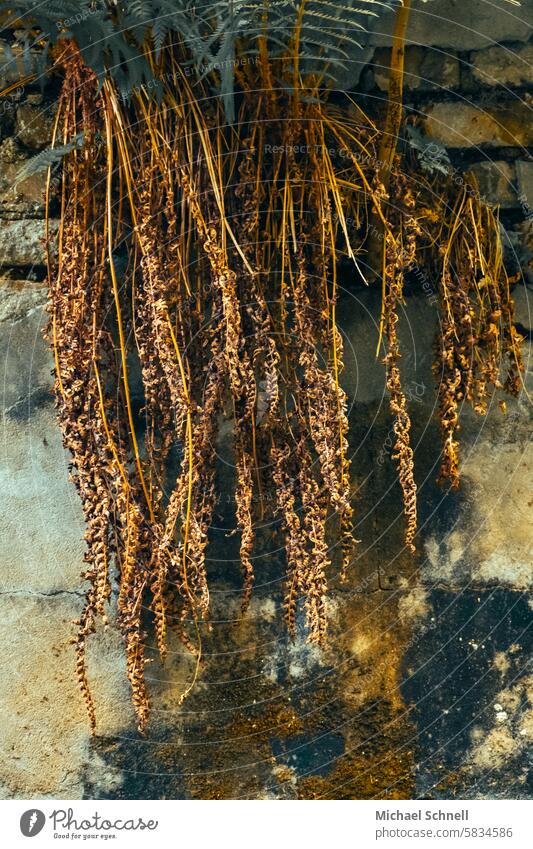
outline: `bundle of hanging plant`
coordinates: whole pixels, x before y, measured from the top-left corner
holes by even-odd
[[[382,287],[382,313],[380,331],[395,439],[394,454],[404,501],[406,547],[415,551],[416,494],[408,408],[399,373],[400,348],[396,328],[406,274],[419,266],[429,271],[440,299],[435,371],[443,440],[441,480],[458,485],[458,410],[466,400],[483,413],[491,386],[518,393],[522,366],[496,216],[481,201],[474,185],[459,187],[443,173],[425,174],[412,157],[401,159],[390,139],[399,111],[393,102],[382,128],[332,87],[333,71],[351,52],[360,14],[352,5],[321,2],[245,3],[217,4],[200,19],[191,6],[161,2],[85,5],[91,14],[78,28],[65,25],[51,46],[42,37],[47,21],[34,15],[27,26],[50,52],[62,82],[52,146],[61,154],[61,221],[57,258],[49,260],[49,338],[53,351],[58,418],[84,512],[88,590],[76,637],[77,672],[93,729],[97,721],[86,674],[85,646],[99,619],[106,623],[116,574],[116,605],[139,730],[146,728],[150,705],[144,677],[147,610],[152,618],[162,660],[171,627],[201,663],[200,621],[210,616],[206,553],[216,502],[215,445],[223,413],[232,419],[236,468],[235,509],[243,576],[242,613],[246,611],[253,590],[255,533],[258,522],[271,518],[278,523],[285,553],[285,620],[292,633],[298,609],[305,611],[309,640],[322,645],[327,637],[325,600],[329,575],[351,569],[354,545],[346,396],[342,388],[343,350],[336,317],[338,263],[351,263],[354,279]],[[142,375],[144,429],[142,439],[132,405],[133,367]],[[96,62],[94,32],[109,35]]]

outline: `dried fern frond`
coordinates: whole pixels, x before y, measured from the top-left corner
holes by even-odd
[[[57,260],[50,259],[50,338],[54,353],[58,417],[86,520],[87,594],[76,637],[76,670],[93,728],[97,719],[85,666],[85,644],[100,620],[106,625],[116,573],[117,615],[139,729],[145,730],[151,706],[144,676],[146,635],[152,632],[163,661],[171,627],[194,656],[196,681],[202,657],[200,621],[209,617],[208,543],[217,501],[216,446],[223,414],[232,421],[235,473],[235,524],[244,579],[241,616],[249,605],[255,578],[254,560],[258,521],[272,521],[285,554],[284,610],[289,633],[305,620],[310,641],[323,646],[327,641],[326,593],[332,578],[353,575],[354,530],[347,398],[342,386],[343,346],[337,320],[339,264],[350,261],[356,280],[373,220],[380,219],[384,236],[380,341],[386,343],[386,380],[396,441],[393,454],[403,498],[406,546],[414,551],[417,511],[410,413],[401,378],[401,354],[397,328],[405,277],[420,263],[430,268],[438,288],[441,326],[435,368],[444,446],[441,478],[458,483],[458,412],[465,399],[483,413],[488,386],[519,391],[521,363],[497,222],[473,190],[460,190],[444,175],[416,177],[416,192],[394,153],[386,192],[378,169],[381,133],[368,119],[356,120],[348,105],[330,103],[318,72],[306,73],[299,40],[332,10],[331,3],[287,4],[298,18],[286,50],[258,38],[259,62],[249,65],[240,78],[239,121],[228,130],[223,100],[212,97],[204,71],[191,78],[185,69],[192,56],[183,39],[163,40],[143,57],[162,76],[159,101],[143,86],[122,97],[122,80],[88,67],[74,41],[64,38],[55,58],[64,75],[53,149],[62,150],[62,223]],[[202,61],[210,55],[201,42],[211,26],[214,43],[225,37],[224,21],[197,19]],[[165,4],[138,2],[127,11],[144,33],[152,11]],[[281,5],[234,4],[232,15],[276,15]],[[142,426],[134,410],[132,363],[139,364]],[[332,145],[346,152],[340,164],[330,152]],[[347,12],[338,7],[338,23],[345,26]],[[437,213],[426,221],[424,211],[433,206]]]

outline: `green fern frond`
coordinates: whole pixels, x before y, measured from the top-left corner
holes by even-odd
[[[361,45],[357,36],[366,32],[369,18],[399,7],[402,0],[271,0],[217,0],[198,5],[196,0],[62,0],[37,3],[33,0],[0,0],[0,11],[10,11],[15,19],[26,25],[29,35],[28,45],[34,42],[36,27],[40,32],[40,43],[44,48],[40,55],[41,69],[46,61],[48,47],[66,34],[71,34],[76,41],[85,61],[102,81],[109,73],[125,98],[137,87],[149,83],[149,90],[155,91],[152,71],[146,56],[147,44],[157,60],[169,35],[184,45],[199,77],[217,68],[212,81],[225,104],[228,120],[233,116],[234,64],[238,41],[240,50],[251,56],[256,52],[259,36],[266,37],[268,51],[272,57],[285,55],[294,48],[295,28],[300,21],[298,37],[301,74],[317,73],[334,80],[335,70],[343,68],[342,59],[350,62],[357,58]],[[28,60],[35,60],[28,47]]]
[[[26,161],[17,174],[15,180],[15,185],[34,175],[40,174],[54,168],[60,164],[65,156],[76,148],[82,147],[84,140],[84,133],[79,133],[74,139],[67,143],[60,146],[45,149]]]
[[[149,21],[153,18],[154,12],[153,6],[151,0],[130,0],[130,1],[127,7],[129,15],[145,22]]]

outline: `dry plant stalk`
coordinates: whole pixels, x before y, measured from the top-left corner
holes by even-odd
[[[397,462],[399,480],[403,495],[404,511],[406,519],[405,544],[411,552],[415,552],[414,540],[417,528],[417,488],[414,477],[413,451],[410,444],[411,421],[407,408],[407,402],[402,387],[399,365],[400,351],[396,325],[399,319],[397,310],[403,296],[404,273],[414,262],[414,239],[411,238],[408,248],[396,253],[394,243],[391,237],[387,237],[385,252],[385,292],[383,305],[384,319],[384,328],[387,350],[384,360],[386,367],[386,384],[390,397],[390,408],[394,421],[393,429],[396,437],[392,458]]]
[[[50,336],[55,356],[55,389],[59,419],[85,515],[89,587],[76,641],[78,677],[93,728],[96,722],[85,662],[86,641],[101,619],[106,624],[115,573],[118,590],[116,606],[139,729],[145,730],[150,708],[145,681],[146,610],[151,615],[160,656],[164,659],[170,627],[195,657],[195,678],[201,661],[200,621],[209,615],[206,551],[216,503],[215,446],[223,413],[230,409],[235,439],[235,515],[244,579],[242,611],[249,605],[254,581],[253,558],[257,518],[277,518],[286,554],[285,619],[293,633],[301,610],[312,642],[323,645],[327,631],[325,598],[329,576],[348,573],[355,541],[348,441],[347,399],[341,385],[344,352],[336,317],[338,298],[337,269],[342,256],[356,262],[371,219],[380,218],[385,236],[382,331],[388,388],[396,438],[395,453],[404,502],[407,548],[415,549],[416,493],[406,396],[402,389],[397,324],[405,276],[419,263],[432,269],[439,288],[441,326],[435,367],[444,440],[442,476],[457,484],[457,409],[465,399],[483,413],[489,383],[498,387],[501,358],[507,357],[511,366],[503,388],[517,392],[521,362],[495,220],[473,195],[457,196],[452,215],[426,215],[431,206],[446,208],[453,187],[418,183],[416,198],[406,190],[406,178],[392,168],[387,192],[396,218],[384,216],[375,172],[380,135],[371,121],[330,102],[315,79],[301,80],[292,61],[262,59],[240,71],[241,103],[238,123],[226,129],[221,107],[199,84],[193,92],[176,48],[165,48],[161,58],[162,98],[159,104],[141,90],[124,103],[108,80],[100,90],[72,43],[66,42],[56,60],[65,73],[56,127],[64,143],[84,132],[84,145],[66,157],[62,181],[62,224],[57,265],[50,269]],[[132,400],[134,366],[141,376],[145,433],[143,440]],[[291,87],[274,89],[271,79],[289,74]],[[332,145],[347,152],[338,162],[330,152]],[[350,232],[346,219],[359,223]]]

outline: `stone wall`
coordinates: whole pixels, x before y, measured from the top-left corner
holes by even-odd
[[[502,1],[497,4],[476,0],[461,2],[415,3],[411,17],[405,55],[404,99],[408,121],[416,127],[427,145],[430,157],[434,146],[444,145],[457,180],[465,171],[473,174],[486,201],[500,208],[507,249],[531,282],[533,271],[533,155],[533,1],[527,0],[519,8]],[[371,104],[382,103],[387,91],[392,21],[391,16],[379,19],[365,49],[365,62],[357,67],[358,90]]]
[[[375,330],[379,317],[379,292],[345,290],[339,312],[347,352],[345,382],[349,400],[359,538],[358,558],[347,585],[333,584],[329,600],[332,640],[323,653],[306,645],[303,634],[290,643],[281,625],[280,558],[269,535],[262,538],[256,591],[249,616],[237,623],[240,583],[236,540],[219,531],[211,547],[209,568],[214,581],[212,633],[204,633],[205,663],[199,684],[181,707],[178,698],[192,674],[191,661],[176,644],[164,668],[154,658],[149,677],[154,699],[153,719],[145,739],[135,733],[120,645],[112,629],[97,634],[91,644],[90,671],[98,712],[98,735],[91,740],[75,680],[72,636],[82,600],[83,522],[77,496],[71,484],[50,394],[52,360],[40,333],[44,321],[43,178],[14,183],[20,164],[48,144],[55,99],[53,83],[43,92],[32,86],[15,88],[0,108],[0,336],[2,375],[0,546],[1,552],[0,607],[3,753],[0,782],[3,797],[252,798],[369,798],[530,797],[532,793],[533,677],[526,672],[531,650],[530,428],[530,402],[526,393],[502,414],[495,399],[486,420],[462,412],[462,491],[442,492],[435,483],[439,446],[431,369],[431,348],[435,318],[430,298],[409,298],[401,323],[402,371],[413,419],[421,530],[414,560],[403,551],[401,501],[390,454],[391,426],[381,364],[375,360]],[[418,119],[421,136],[445,145],[453,168],[473,170],[488,201],[500,204],[509,260],[525,274],[514,287],[518,322],[525,334],[532,325],[527,287],[531,285],[530,210],[533,205],[531,106],[532,2],[524,0],[521,8],[478,0],[415,2],[406,57],[406,107]],[[381,18],[363,49],[354,81],[362,98],[384,99],[390,25]],[[0,43],[0,69],[14,83],[20,72]],[[225,498],[219,505],[221,528],[231,525],[233,505]],[[230,434],[224,433],[218,448],[221,460],[231,458]]]

